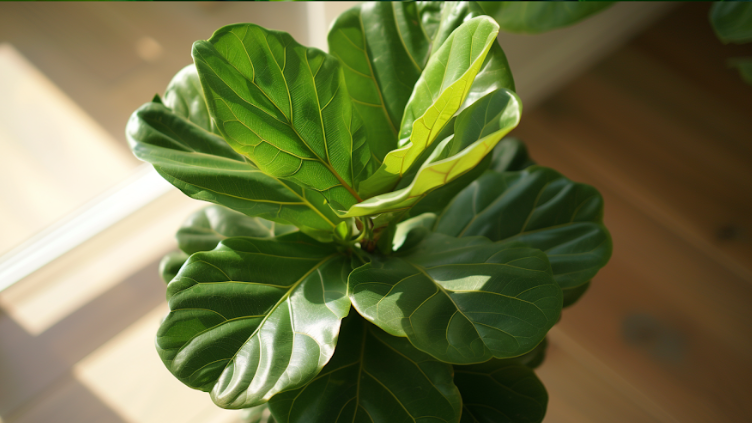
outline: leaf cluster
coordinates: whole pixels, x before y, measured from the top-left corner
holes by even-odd
[[[429,422],[541,422],[547,403],[547,392],[532,370],[543,360],[546,334],[559,319],[562,308],[576,302],[611,255],[611,240],[603,222],[603,199],[593,187],[571,181],[554,170],[535,165],[520,140],[505,137],[520,121],[522,108],[505,55],[496,40],[500,28],[529,26],[534,33],[580,19],[596,9],[552,20],[547,28],[539,17],[528,24],[505,15],[518,6],[423,2],[415,3],[365,3],[340,15],[328,33],[329,53],[300,45],[288,34],[251,24],[229,25],[193,45],[194,63],[176,74],[164,94],[136,110],[126,128],[133,152],[189,197],[215,203],[191,216],[177,233],[179,250],[167,255],[160,264],[170,310],[157,332],[156,349],[168,369],[187,386],[208,392],[220,407],[247,409],[248,421],[309,422]]]

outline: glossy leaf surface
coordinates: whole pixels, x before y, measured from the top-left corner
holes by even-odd
[[[519,171],[523,170],[530,166],[535,165],[535,163],[529,156],[526,146],[520,140],[511,137],[507,137],[500,142],[494,149],[492,156],[492,160],[489,169],[496,172]]]
[[[340,15],[333,24],[328,35],[329,52],[343,63],[343,72],[354,107],[362,118],[372,152],[380,164],[387,152],[397,147],[397,135],[403,112],[413,88],[426,64],[431,44],[430,33],[432,16],[438,16],[438,10],[432,12],[423,10],[433,6],[410,2],[370,2],[353,8]],[[429,22],[424,25],[422,14]],[[433,5],[434,9],[438,9],[438,5]]]
[[[267,403],[262,405],[258,406],[247,409],[245,409],[241,412],[240,423],[276,423],[277,421],[271,414]]]
[[[264,403],[276,393],[302,386],[318,374],[334,352],[341,319],[347,315],[350,303],[346,295],[346,279],[350,269],[349,260],[337,253],[332,246],[318,243],[298,232],[274,239],[228,238],[212,251],[193,254],[168,286],[167,295],[170,312],[159,327],[156,343],[159,354],[166,366],[180,381],[193,388],[211,392],[211,397],[217,405],[227,408],[244,408]]]
[[[571,289],[587,283],[610,258],[612,247],[610,235],[602,223],[603,209],[603,198],[593,187],[573,182],[552,169],[534,166],[524,171],[503,173],[489,172],[470,185],[458,195],[439,217],[435,227],[436,232],[458,237],[482,235],[494,241],[521,242],[544,251],[548,257],[557,283],[564,289]]]
[[[540,33],[574,24],[611,6],[612,2],[531,2],[525,1],[517,2],[513,1],[495,2],[478,1],[474,3],[486,14],[494,18],[499,25],[502,31],[517,33],[524,33],[531,34]]]
[[[336,352],[329,363],[309,385],[301,389],[280,394],[272,398],[270,407],[281,423],[303,423],[316,422],[339,423],[400,423],[457,422],[461,412],[461,401],[459,393],[452,380],[452,366],[438,361],[414,348],[406,339],[389,336],[354,313],[343,321],[340,338]]]
[[[212,121],[207,108],[198,74],[194,65],[192,64],[184,68],[175,75],[169,84],[162,99],[163,104],[174,111],[174,113],[207,131],[219,134],[216,127]]]
[[[296,231],[296,226],[280,224],[256,217],[250,217],[223,207],[214,205],[200,210],[192,214],[183,224],[176,234],[179,248],[187,254],[191,254],[201,251],[209,251],[213,249],[224,239],[231,237],[273,238],[288,233]]]
[[[193,55],[209,107],[220,131],[232,148],[251,159],[256,166],[269,175],[293,181],[321,193],[334,208],[345,210],[360,199],[356,193],[359,183],[370,175],[372,158],[360,117],[354,112],[339,62],[336,58],[319,50],[300,45],[287,33],[268,30],[254,24],[237,24],[221,28],[207,41],[199,41],[194,44]]]
[[[305,189],[291,182],[282,181],[266,175],[247,160],[230,148],[222,138],[188,121],[162,104],[148,103],[136,111],[129,121],[126,131],[133,152],[140,159],[152,164],[162,177],[192,198],[220,204],[250,216],[255,216],[285,224],[292,224],[324,240],[331,237],[331,230],[340,220],[326,204],[325,198],[315,191]]]
[[[745,2],[719,2],[712,4],[709,17],[712,26],[719,39],[725,43],[735,43],[739,44],[743,43],[752,42],[752,4]]]
[[[361,192],[364,199],[391,190],[426,148],[432,144],[443,128],[457,111],[465,100],[474,79],[480,69],[491,46],[495,44],[499,26],[491,19],[481,16],[465,22],[451,34],[446,41],[430,59],[414,88],[405,108],[399,132],[399,148],[391,151],[386,155],[382,164],[371,177],[362,184]]]
[[[463,410],[461,423],[540,423],[544,418],[548,401],[548,394],[543,384],[529,367],[515,363],[511,360],[493,360],[485,363],[467,366],[454,366],[455,376],[455,383],[461,392],[463,400]]]
[[[169,283],[177,274],[182,266],[188,260],[188,255],[182,251],[178,250],[179,251],[173,251],[165,255],[160,262],[159,267],[159,272],[162,279],[165,283]]]
[[[466,2],[366,2],[341,14],[332,25],[328,37],[329,51],[342,62],[344,75],[354,107],[362,116],[373,155],[380,164],[388,152],[397,148],[398,134],[404,111],[414,87],[432,54],[436,52],[454,30],[466,20],[479,15],[479,9],[474,8],[472,12]],[[494,43],[473,82],[462,109],[487,93],[500,88],[514,89],[514,84],[506,57],[498,43]]]
[[[561,291],[553,279],[548,261],[544,253],[533,248],[491,242],[483,237],[456,238],[433,234],[407,253],[380,258],[353,271],[348,280],[351,301],[360,314],[392,335],[407,337],[414,346],[440,360],[453,363],[479,363],[494,357],[503,358],[518,356],[532,350],[559,318],[562,300]]]
[[[345,216],[363,216],[410,208],[432,191],[453,181],[474,169],[506,134],[519,124],[522,107],[518,96],[509,90],[501,89],[485,96],[460,113],[455,122],[454,135],[441,142],[422,166],[412,181],[407,187],[371,198],[352,207]]]

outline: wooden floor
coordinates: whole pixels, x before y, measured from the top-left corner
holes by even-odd
[[[750,46],[723,46],[712,34],[707,19],[708,3],[682,5],[539,106],[525,111],[520,127],[512,133],[526,142],[537,163],[555,168],[572,179],[594,185],[605,195],[606,223],[614,239],[614,257],[593,282],[584,298],[566,313],[551,333],[549,354],[539,373],[551,395],[546,423],[747,422],[752,418],[752,223],[752,90],[724,63],[729,56],[752,55]],[[0,421],[7,423],[60,423],[235,422],[238,416],[217,410],[206,396],[183,387],[162,368],[150,342],[164,308],[164,289],[155,272],[158,255],[173,247],[172,232],[195,203],[174,193],[165,197],[0,296]],[[7,5],[0,17],[0,41],[9,40],[122,144],[122,125],[129,112],[162,88],[177,65],[189,61],[188,52],[174,53],[185,38],[198,39],[223,19],[254,20],[235,6],[186,6],[180,10],[187,25],[176,29],[171,37],[160,37],[162,54],[145,40],[159,31],[160,19],[176,9],[154,4],[154,13],[133,27],[134,8],[118,3],[98,14],[97,23],[70,39],[58,38],[57,4],[33,11],[30,5]],[[29,321],[42,303],[47,310],[56,298],[39,299],[37,292],[76,286],[78,281],[104,271],[125,273],[116,281],[102,282],[97,295],[40,322]],[[123,53],[116,61],[86,63],[87,37],[105,37]],[[101,86],[98,91],[80,91],[87,79]],[[303,33],[305,24],[286,18]],[[92,10],[71,4],[87,17]],[[117,31],[94,31],[101,24]],[[145,251],[143,237],[153,240]]]
[[[578,181],[595,185],[605,197],[605,221],[613,236],[614,255],[580,303],[566,311],[552,338],[552,350],[540,372],[552,395],[547,422],[743,422],[752,420],[752,255],[752,91],[725,62],[728,57],[752,53],[751,46],[722,46],[708,26],[706,4],[685,4],[526,115],[513,134],[526,141],[534,159]]]

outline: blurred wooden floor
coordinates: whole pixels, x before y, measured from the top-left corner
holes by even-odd
[[[605,195],[605,219],[614,239],[613,258],[597,277],[582,301],[566,311],[552,336],[552,350],[540,373],[550,391],[551,403],[546,422],[749,422],[752,418],[752,248],[752,91],[725,62],[728,57],[752,54],[752,46],[723,46],[715,37],[707,21],[708,3],[683,5],[523,117],[520,127],[512,133],[526,142],[536,162],[555,168],[574,180],[594,185]]]
[[[752,416],[752,363],[752,89],[724,64],[727,57],[752,54],[749,46],[723,46],[713,35],[706,18],[709,4],[684,4],[535,109],[525,111],[521,126],[512,134],[524,140],[539,163],[557,169],[570,178],[596,186],[606,199],[606,221],[614,240],[614,255],[580,303],[565,312],[561,322],[552,332],[548,358],[539,372],[551,395],[546,423],[747,422]],[[183,387],[163,369],[150,342],[164,308],[163,289],[156,274],[155,257],[172,247],[172,234],[188,210],[197,206],[175,192],[70,253],[27,281],[0,295],[0,383],[0,421],[18,423],[233,422],[237,416],[219,413],[206,396]],[[190,60],[182,38],[198,39],[224,19],[254,20],[236,5],[184,6],[180,11],[188,25],[162,33],[160,18],[176,11],[155,3],[154,14],[139,20],[128,4],[114,4],[97,12],[74,4],[81,16],[96,23],[67,38],[61,37],[57,17],[65,5],[33,10],[34,5],[6,5],[0,20],[0,39],[13,32],[11,42],[109,131],[120,137],[124,118],[154,92],[162,90],[176,68]],[[35,308],[35,290],[96,275],[84,258],[125,275],[78,309],[67,311],[43,324],[23,323],[21,307]],[[109,37],[107,44],[118,51],[117,60],[89,62],[87,37]],[[275,18],[306,32],[293,15],[277,14]],[[93,81],[102,89],[76,96],[86,80]],[[151,35],[161,41],[161,54],[149,45]],[[142,248],[144,235],[152,240],[148,253]]]

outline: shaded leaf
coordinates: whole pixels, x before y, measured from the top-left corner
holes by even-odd
[[[495,241],[521,242],[544,251],[547,255],[556,281],[562,289],[571,289],[586,283],[606,264],[611,255],[612,245],[609,233],[602,223],[603,209],[603,199],[596,189],[588,185],[573,182],[552,169],[536,166],[532,166],[523,171],[502,173],[488,172],[470,185],[458,195],[439,217],[434,229],[439,233],[460,237],[481,235]]]
[[[269,404],[280,423],[301,423],[316,422],[339,423],[363,422],[373,423],[432,422],[457,422],[461,412],[461,401],[459,393],[452,380],[452,366],[438,361],[414,348],[406,339],[393,337],[368,323],[355,312],[343,321],[336,353],[324,369],[309,385],[296,391],[284,392],[273,397]]]
[[[161,260],[159,266],[159,272],[162,279],[165,283],[169,283],[177,274],[182,266],[188,260],[188,255],[182,251],[176,250],[165,255]]]
[[[548,394],[543,384],[529,367],[506,360],[494,360],[482,364],[466,366],[454,366],[455,376],[455,383],[461,392],[463,400],[463,411],[461,423],[540,423],[544,418],[548,402]]]
[[[343,210],[360,200],[356,192],[360,181],[368,177],[372,171],[371,154],[359,116],[354,112],[339,62],[336,58],[319,50],[300,45],[288,33],[268,30],[253,24],[235,24],[218,29],[209,40],[194,42],[193,55],[209,107],[220,131],[232,148],[251,159],[256,166],[269,175],[293,181],[321,193],[334,208]]]
[[[569,288],[562,288],[563,296],[563,307],[568,307],[572,305],[578,301],[590,287],[591,281],[586,282],[586,283]]]
[[[540,33],[574,24],[611,6],[613,2],[531,2],[525,1],[521,2],[511,1],[495,2],[478,1],[473,3],[482,9],[483,13],[494,18],[499,25],[501,30],[508,32],[533,34]]]
[[[745,2],[720,2],[712,4],[709,16],[710,22],[718,38],[724,43],[734,43],[739,44],[752,42],[752,4]]]
[[[414,346],[442,361],[454,363],[479,363],[494,357],[501,358],[515,357],[533,349],[558,319],[562,302],[561,291],[554,281],[546,255],[539,250],[517,245],[494,243],[483,237],[455,238],[433,233],[411,251],[383,258],[379,258],[353,271],[348,280],[350,298],[360,314],[392,335],[407,337]]]
[[[523,170],[530,166],[535,165],[535,163],[529,156],[526,146],[520,140],[511,137],[507,137],[500,142],[494,149],[492,156],[492,162],[489,169],[496,172],[517,171]]]
[[[729,66],[735,67],[738,71],[740,76],[745,83],[752,86],[752,57],[736,57],[728,60]]]
[[[432,55],[414,88],[405,109],[400,127],[398,149],[390,151],[374,174],[361,185],[362,198],[367,198],[391,190],[426,148],[432,144],[443,128],[464,102],[472,83],[481,67],[489,50],[496,42],[499,27],[492,19],[485,17],[477,17],[465,22],[453,32],[436,53]]]
[[[161,101],[165,106],[171,109],[179,116],[207,131],[220,135],[209,114],[197,71],[195,65],[191,64],[179,71],[173,78],[166,88],[165,94]]]
[[[292,224],[321,240],[331,239],[331,230],[340,220],[326,204],[325,198],[316,192],[305,189],[291,182],[282,181],[266,175],[229,147],[222,138],[188,121],[165,106],[157,103],[147,103],[136,111],[130,118],[126,131],[133,152],[140,159],[150,163],[170,183],[192,198],[216,203],[246,214],[285,224]]]
[[[421,215],[408,219],[396,225],[396,229],[392,244],[392,250],[395,251],[402,249],[408,250],[415,246],[427,236],[429,235],[436,219],[436,215],[432,213],[426,213]]]
[[[167,295],[170,312],[160,325],[156,341],[158,353],[167,367],[180,381],[193,388],[211,392],[212,401],[223,408],[246,408],[263,403],[277,393],[303,386],[318,374],[334,352],[341,319],[347,315],[350,303],[346,295],[346,279],[350,270],[349,259],[337,254],[333,246],[318,243],[298,232],[274,239],[227,238],[213,251],[194,253],[168,285]]]
[[[454,135],[442,141],[421,167],[411,183],[406,187],[393,192],[382,194],[355,205],[344,216],[348,217],[369,215],[410,208],[432,191],[451,182],[474,169],[505,135],[519,123],[522,107],[518,96],[509,90],[501,89],[485,96],[466,109],[456,118]]]
[[[273,416],[272,416],[267,403],[256,407],[243,410],[240,419],[241,423],[277,423]]]
[[[187,254],[191,254],[201,251],[209,251],[215,248],[224,238],[236,237],[272,238],[296,231],[296,226],[280,224],[256,217],[249,217],[221,206],[213,205],[200,210],[192,214],[182,225],[176,235],[179,248]]]

